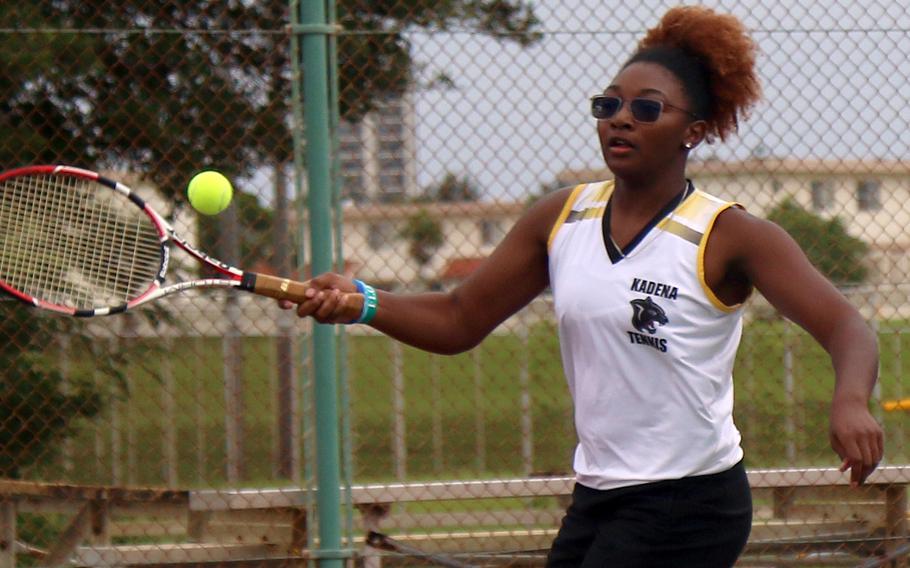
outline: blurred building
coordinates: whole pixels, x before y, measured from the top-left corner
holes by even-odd
[[[344,258],[351,270],[360,278],[386,289],[414,288],[444,286],[461,280],[473,271],[479,260],[489,255],[526,208],[525,202],[510,202],[468,201],[395,204],[350,205],[344,209]],[[429,261],[423,266],[415,259],[411,249],[412,241],[402,234],[404,228],[416,215],[424,215],[435,221],[442,236],[442,243],[435,248]]]
[[[910,311],[904,280],[910,269],[910,213],[904,208],[910,197],[910,164],[896,161],[850,161],[751,159],[737,162],[691,162],[688,172],[700,188],[719,197],[739,202],[754,215],[764,217],[777,205],[790,198],[807,210],[825,218],[839,217],[849,234],[869,244],[868,264],[869,274],[865,285],[849,292],[864,296],[856,302],[882,310]],[[389,289],[428,286],[451,286],[466,277],[493,249],[526,209],[526,203],[517,201],[499,202],[474,201],[455,203],[396,204],[376,202],[366,205],[350,204],[344,211],[344,257],[350,269],[359,277]],[[442,243],[424,266],[419,266],[412,256],[408,239],[402,236],[402,230],[410,218],[422,210],[437,222],[443,236]],[[606,169],[565,170],[557,176],[557,186],[563,187],[612,177]]]
[[[416,183],[414,110],[411,96],[407,93],[402,97],[387,98],[381,102],[376,110],[364,116],[360,122],[342,121],[339,125],[339,165],[343,197],[357,203],[380,203],[399,202],[416,195],[418,191]]]

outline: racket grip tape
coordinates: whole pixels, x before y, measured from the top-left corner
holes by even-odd
[[[301,282],[285,278],[250,272],[243,272],[240,288],[257,294],[280,300],[286,300],[296,303],[301,303],[307,299],[306,292],[309,288],[308,281]],[[351,319],[359,317],[363,309],[364,295],[356,293],[346,293],[342,295],[340,315]]]

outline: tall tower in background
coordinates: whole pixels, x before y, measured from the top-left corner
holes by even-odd
[[[339,126],[339,165],[343,197],[359,203],[386,203],[403,201],[417,194],[415,154],[415,126],[413,102],[408,92],[399,97],[389,97],[379,104],[378,108],[368,114],[358,124],[342,120]]]

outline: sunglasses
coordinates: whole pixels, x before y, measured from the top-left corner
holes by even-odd
[[[643,98],[633,98],[629,103],[633,119],[637,122],[644,123],[651,123],[656,122],[665,108],[681,111],[698,120],[697,115],[683,108],[658,100]],[[626,102],[621,97],[606,95],[596,95],[591,98],[591,112],[595,119],[609,119],[616,115]]]

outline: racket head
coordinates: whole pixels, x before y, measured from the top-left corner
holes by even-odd
[[[83,317],[121,312],[139,303],[159,289],[166,273],[169,255],[167,224],[128,187],[92,171],[62,165],[38,165],[19,168],[0,173],[0,289],[33,306],[61,313]]]

